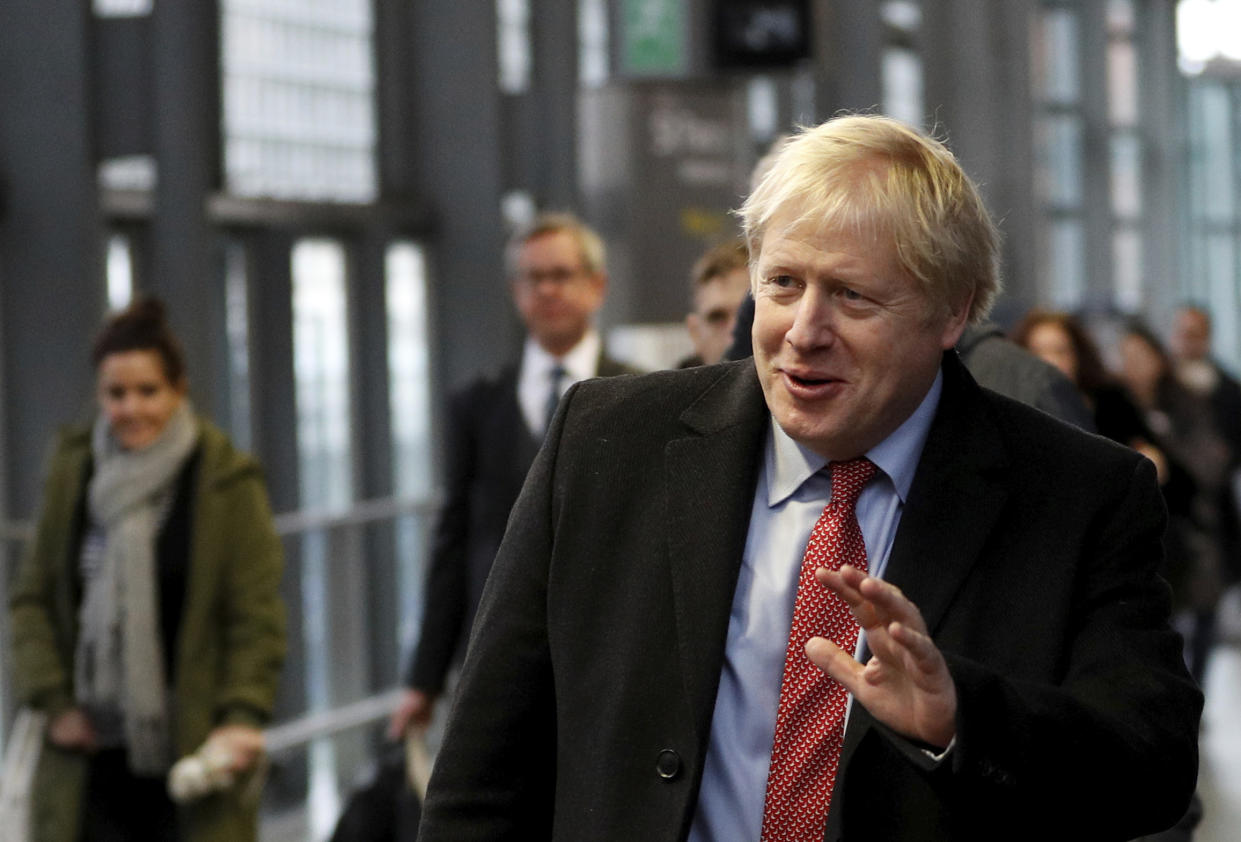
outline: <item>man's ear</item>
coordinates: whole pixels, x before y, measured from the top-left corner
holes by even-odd
[[[949,309],[943,328],[941,336],[941,347],[945,350],[955,347],[969,322],[969,317],[972,309],[973,293],[971,292],[965,299]]]

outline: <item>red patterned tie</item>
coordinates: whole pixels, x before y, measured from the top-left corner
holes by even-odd
[[[813,529],[803,558],[786,656],[765,800],[761,842],[822,842],[843,740],[847,691],[810,662],[804,651],[805,642],[816,636],[828,638],[849,654],[856,648],[859,628],[844,600],[818,583],[813,576],[818,566],[838,570],[845,562],[866,571],[866,549],[855,513],[857,497],[877,468],[869,459],[830,463],[831,497]]]

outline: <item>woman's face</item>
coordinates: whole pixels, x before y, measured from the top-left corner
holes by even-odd
[[[1059,369],[1071,382],[1077,383],[1078,363],[1077,356],[1069,334],[1056,322],[1042,322],[1029,331],[1026,342],[1028,349],[1036,356]]]
[[[1159,353],[1141,337],[1131,334],[1124,337],[1121,342],[1122,376],[1131,389],[1140,390],[1152,388],[1164,373],[1164,365]]]
[[[100,410],[106,418],[113,436],[124,450],[139,450],[145,448],[158,439],[184,398],[184,384],[172,384],[167,378],[160,354],[153,350],[133,350],[109,354],[102,359],[97,370],[97,394]]]

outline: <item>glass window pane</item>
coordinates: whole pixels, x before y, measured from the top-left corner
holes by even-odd
[[[1210,234],[1206,241],[1206,266],[1207,298],[1212,315],[1215,350],[1228,360],[1241,359],[1241,325],[1238,312],[1241,308],[1241,293],[1238,288],[1238,270],[1235,234]]]
[[[1043,287],[1053,307],[1073,310],[1079,304],[1084,286],[1084,240],[1081,223],[1076,219],[1063,219],[1050,222],[1048,240],[1044,263],[1045,271]]]
[[[108,307],[112,310],[122,309],[130,303],[134,294],[134,283],[132,242],[128,236],[115,232],[108,237],[106,256],[106,279]]]
[[[429,375],[426,292],[427,284],[424,255],[420,245],[408,242],[397,242],[389,246],[386,256],[386,298],[390,411],[392,435],[394,493],[403,498],[428,499],[432,488],[433,458],[430,432],[431,406]],[[411,515],[398,518],[395,524],[398,638],[407,650],[415,640],[422,614],[422,587],[427,546],[428,522],[425,517]],[[407,661],[408,651],[403,651],[402,663]]]
[[[221,65],[225,178],[228,191],[244,196],[302,200],[371,201],[377,193],[375,154],[376,129],[371,6],[367,0],[316,0],[312,3],[291,3],[286,0],[221,0]]]
[[[421,497],[431,491],[430,394],[428,352],[425,261],[421,247],[414,243],[398,242],[388,246],[386,257],[386,299],[388,342],[389,390],[393,445],[393,477],[396,494],[405,497]]]
[[[323,239],[304,239],[295,244],[292,254],[294,367],[300,502],[304,509],[346,509],[352,501],[352,453],[346,287],[346,255],[341,243]],[[334,556],[329,549],[327,531],[305,532],[300,545],[302,631],[305,650],[305,687],[307,711],[321,711],[332,704],[331,624],[330,565]],[[309,814],[311,838],[326,838],[339,811],[336,753],[332,741],[318,739],[310,745]]]
[[[1081,119],[1074,115],[1047,115],[1039,120],[1039,142],[1036,146],[1035,182],[1038,193],[1045,203],[1058,208],[1077,208],[1082,202],[1082,132]]]
[[[922,12],[920,4],[914,0],[887,0],[881,8],[881,17],[886,24],[910,34],[916,33],[921,26]]]
[[[249,339],[249,301],[247,257],[244,244],[236,239],[226,243],[224,259],[225,283],[225,323],[228,351],[229,397],[230,406],[229,431],[234,443],[243,450],[251,450],[251,421]]]
[[[1129,127],[1136,126],[1138,121],[1138,60],[1136,48],[1131,41],[1112,41],[1108,46],[1108,108],[1110,121],[1114,126]]]
[[[1108,32],[1114,35],[1125,35],[1132,34],[1135,29],[1135,12],[1133,0],[1108,0],[1107,11],[1107,24]]]
[[[1142,241],[1139,232],[1134,229],[1120,229],[1115,232],[1113,239],[1114,303],[1118,311],[1127,313],[1140,311],[1144,304],[1141,281],[1142,271]]]
[[[610,33],[606,0],[579,0],[578,12],[579,16],[579,64],[580,82],[585,87],[599,87],[606,83],[610,75],[609,49]]]
[[[1049,103],[1070,104],[1076,103],[1080,96],[1079,63],[1079,31],[1077,11],[1065,8],[1053,8],[1042,11],[1042,27],[1036,34],[1033,49],[1034,68],[1037,95]]]
[[[518,94],[527,91],[530,85],[531,68],[530,9],[529,0],[496,0],[499,88],[503,93]]]
[[[1234,160],[1231,100],[1228,89],[1224,85],[1212,83],[1196,85],[1194,89],[1191,132],[1194,140],[1195,192],[1199,213],[1209,219],[1232,223],[1235,205],[1233,164]]]
[[[92,5],[93,12],[97,17],[106,18],[138,17],[148,15],[153,11],[153,0],[93,0]]]
[[[349,361],[346,316],[346,259],[342,244],[331,240],[305,239],[295,244],[292,255],[294,365],[298,425],[297,436],[302,506],[313,508],[345,508],[352,502]]]
[[[1113,211],[1118,217],[1130,219],[1140,216],[1142,209],[1141,178],[1141,145],[1138,136],[1126,134],[1118,134],[1111,137],[1111,182]]]
[[[882,51],[881,67],[884,113],[915,127],[921,126],[924,118],[923,91],[923,72],[921,59],[915,51],[902,48],[888,47]]]

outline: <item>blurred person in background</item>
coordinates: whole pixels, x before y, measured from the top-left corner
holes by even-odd
[[[733,340],[733,332],[739,308],[749,292],[748,253],[743,242],[737,240],[720,244],[710,249],[695,262],[691,272],[691,281],[693,310],[686,317],[686,325],[696,352],[678,364],[678,368],[715,364],[721,361]]]
[[[1241,526],[1237,504],[1238,472],[1241,468],[1241,384],[1211,357],[1212,322],[1209,314],[1202,306],[1184,305],[1176,313],[1171,341],[1177,379],[1187,390],[1207,401],[1216,433],[1228,444],[1228,480],[1220,489],[1222,498],[1218,503],[1223,520],[1221,524],[1224,571],[1229,585],[1241,581]]]
[[[1120,341],[1122,380],[1137,405],[1157,447],[1167,455],[1170,466],[1182,465],[1192,479],[1194,490],[1187,508],[1185,539],[1187,553],[1185,569],[1168,571],[1182,616],[1178,624],[1187,640],[1187,662],[1195,679],[1202,685],[1210,650],[1214,643],[1215,611],[1223,585],[1223,556],[1228,518],[1223,504],[1228,476],[1229,445],[1216,431],[1206,398],[1189,391],[1175,378],[1173,361],[1151,328],[1135,320],[1126,326]]]
[[[389,721],[389,737],[397,738],[411,726],[427,726],[451,668],[464,649],[476,607],[512,508],[561,396],[577,381],[636,372],[607,356],[593,319],[605,301],[607,282],[604,244],[596,232],[568,213],[542,214],[510,239],[506,249],[509,290],[527,333],[519,359],[493,374],[480,376],[451,397],[446,428],[446,499],[437,522],[424,592],[425,606],[418,644],[406,673],[406,692]]]
[[[1107,371],[1097,347],[1082,324],[1073,316],[1067,313],[1035,308],[1027,313],[1011,332],[1013,341],[1062,372],[1075,386],[1091,413],[1096,431],[1101,435],[1145,453],[1160,467],[1163,459],[1151,443],[1151,436],[1138,409],[1121,384]]]
[[[39,842],[165,842],[243,842],[256,838],[256,805],[235,786],[183,805],[173,805],[164,783],[172,763],[208,742],[231,759],[231,773],[243,777],[257,765],[263,750],[261,726],[270,714],[285,650],[284,608],[278,593],[283,558],[258,464],[233,448],[225,434],[192,410],[182,354],[159,302],[147,298],[110,317],[95,340],[92,356],[96,374],[98,413],[92,425],[61,431],[50,461],[36,530],[11,591],[9,616],[15,681],[20,702],[48,714],[47,740],[35,777],[32,812],[33,838]]]

